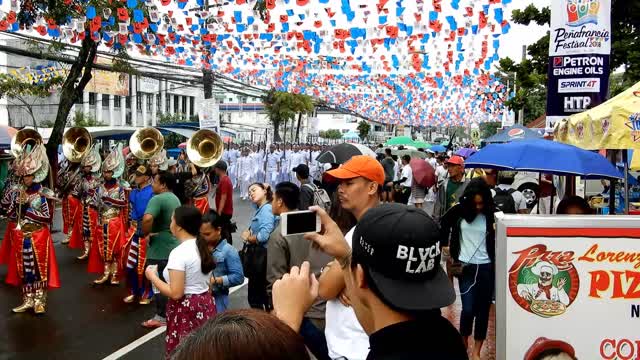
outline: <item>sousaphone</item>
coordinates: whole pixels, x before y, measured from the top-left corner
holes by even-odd
[[[205,129],[201,129],[188,139],[186,146],[186,153],[190,161],[196,166],[202,168],[207,168],[211,167],[221,159],[223,154],[224,144],[220,136],[211,130]]]
[[[164,148],[164,138],[160,131],[152,127],[144,127],[146,128],[139,129],[134,132],[131,137],[129,143],[130,152],[137,158],[143,160],[147,160]]]
[[[83,157],[88,153],[91,148],[92,142],[92,135],[83,127],[71,127],[64,133],[62,143],[62,150],[65,157],[70,163],[80,163]]]
[[[33,148],[38,145],[43,144],[43,140],[41,135],[37,131],[33,129],[23,129],[18,131],[11,141],[11,151],[12,155],[16,158],[20,157],[24,153],[24,149],[27,145]]]

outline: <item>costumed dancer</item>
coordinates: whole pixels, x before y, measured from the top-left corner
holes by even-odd
[[[44,146],[40,144],[31,149],[27,149],[20,159],[17,168],[17,175],[21,177],[23,183],[18,187],[16,201],[11,203],[8,212],[16,214],[17,226],[12,230],[13,254],[17,267],[8,274],[16,273],[17,277],[6,279],[10,284],[22,286],[23,304],[11,310],[15,313],[21,313],[32,309],[37,314],[42,314],[46,312],[47,290],[60,287],[60,282],[54,247],[49,227],[52,219],[51,207],[54,196],[53,191],[39,185],[47,176],[49,168],[48,160]]]
[[[79,261],[89,258],[89,254],[94,243],[97,247],[102,240],[101,232],[99,228],[99,216],[98,209],[99,201],[97,193],[100,182],[99,172],[101,167],[101,157],[97,147],[93,146],[89,152],[82,159],[81,164],[83,176],[78,185],[78,191],[80,198],[82,209],[82,239],[84,246],[84,251],[82,255],[78,257]],[[92,273],[98,273],[102,272],[102,265],[98,262],[93,262],[89,261],[88,271]],[[97,252],[99,250],[93,249]]]
[[[153,194],[151,183],[151,171],[149,167],[145,165],[139,165],[134,174],[136,187],[132,190],[129,196],[130,212],[130,225],[128,233],[128,239],[123,253],[126,258],[123,262],[126,263],[126,281],[129,295],[122,300],[126,303],[133,303],[137,298],[142,306],[150,303],[153,297],[153,293],[151,285],[144,275],[146,254],[148,238],[143,236],[142,227],[142,221],[147,205]]]
[[[155,176],[161,171],[168,171],[168,159],[167,154],[164,148],[157,153],[152,156],[149,160],[149,166],[152,172],[152,183]]]
[[[71,245],[71,240],[74,235],[74,230],[77,235],[75,239],[80,239],[81,225],[81,221],[74,221],[80,218],[81,212],[81,205],[79,195],[76,190],[76,185],[80,180],[80,172],[79,163],[70,162],[67,158],[65,167],[59,171],[57,184],[58,188],[58,194],[62,200],[63,232],[66,236],[61,244],[68,244],[72,248],[81,248],[81,241],[76,241]]]
[[[104,269],[103,276],[95,280],[93,284],[103,284],[109,280],[112,285],[118,285],[121,266],[120,262],[126,234],[124,222],[122,214],[127,206],[125,194],[125,186],[119,182],[119,178],[123,175],[125,166],[121,144],[105,158],[102,166],[103,182],[98,188],[101,232],[102,238],[92,244],[98,251],[92,251],[91,256],[99,255],[99,257],[90,259],[89,263],[101,263]]]

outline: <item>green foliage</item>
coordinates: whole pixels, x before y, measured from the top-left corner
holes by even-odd
[[[184,114],[176,114],[160,113],[158,120],[158,125],[168,125],[187,121]],[[186,137],[172,132],[164,135],[165,144],[165,148],[177,148],[179,144],[180,144],[186,141]]]
[[[106,126],[106,124],[97,121],[91,114],[87,114],[81,111],[76,111],[74,115],[74,119],[73,122],[74,126],[83,127],[85,127]]]
[[[263,99],[263,103],[269,119],[272,123],[274,127],[274,141],[281,141],[279,130],[280,125],[283,123],[294,119],[297,114],[302,113],[308,113],[313,111],[314,105],[311,97],[303,94],[296,94],[278,91],[272,88]]]
[[[500,59],[498,70],[505,84],[508,78],[512,88],[515,72],[516,76],[517,93],[514,98],[506,102],[507,106],[515,111],[524,108],[524,123],[527,124],[542,115],[546,109],[546,89],[548,65],[548,53],[550,36],[548,32],[542,38],[527,47],[527,59],[518,64],[509,58]],[[640,24],[640,0],[612,0],[612,51],[610,68],[614,71],[622,66],[624,72],[620,75],[612,74],[610,93],[612,97],[640,80]],[[513,22],[524,25],[535,23],[539,25],[548,25],[550,21],[550,9],[546,7],[539,9],[532,4],[528,6],[523,10],[513,10],[512,15]]]
[[[482,139],[485,139],[496,134],[498,130],[501,126],[501,122],[484,122],[479,125],[480,135]]]
[[[319,134],[320,137],[326,139],[341,139],[342,137],[342,133],[340,130],[336,129],[331,129],[324,131],[320,131]]]
[[[368,136],[371,128],[371,126],[367,121],[363,120],[358,124],[358,125],[357,129],[359,133],[359,136],[361,140],[365,140]]]
[[[54,125],[54,121],[52,120],[45,120],[40,122],[40,127],[47,128],[52,128]]]
[[[52,93],[54,89],[63,83],[64,79],[59,76],[55,76],[38,83],[29,83],[9,74],[0,74],[0,97],[22,97],[29,96],[42,98],[47,97]]]

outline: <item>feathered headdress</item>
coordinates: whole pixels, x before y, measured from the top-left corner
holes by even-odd
[[[49,163],[44,145],[40,144],[31,149],[27,148],[21,157],[16,160],[16,174],[20,176],[34,175],[34,182],[39,183],[45,179],[48,173],[49,167]]]
[[[119,178],[124,173],[125,165],[124,157],[122,151],[122,144],[119,144],[116,148],[112,149],[110,153],[105,159],[102,166],[102,172],[110,171],[114,172],[112,178]]]

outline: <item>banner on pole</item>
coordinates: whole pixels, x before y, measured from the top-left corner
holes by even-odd
[[[556,122],[573,114],[587,110],[604,102],[608,94],[609,66],[611,47],[611,0],[560,0],[551,2],[551,20],[547,93],[547,110],[546,125],[547,129],[553,129]]]
[[[203,99],[200,103],[198,114],[199,118],[199,125],[201,129],[209,129],[219,134],[220,132],[220,124],[219,105],[214,97],[209,99]]]

